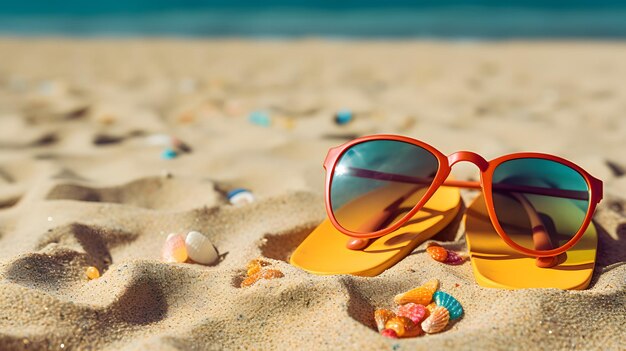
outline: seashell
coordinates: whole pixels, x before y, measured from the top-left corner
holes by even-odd
[[[269,114],[267,112],[263,111],[253,111],[249,116],[249,122],[256,125],[264,127],[268,127],[271,126],[271,118]]]
[[[167,148],[162,152],[161,157],[162,159],[166,159],[167,160],[176,158],[178,155],[178,154],[174,149],[170,148]]]
[[[437,305],[435,302],[432,302],[426,306],[426,314],[425,318],[426,318],[432,314],[432,312]]]
[[[451,265],[459,265],[466,261],[466,257],[456,252],[448,250],[448,255],[444,263]]]
[[[440,283],[438,279],[432,279],[428,281],[424,283],[420,286],[432,292],[433,293],[439,289]]]
[[[100,277],[100,273],[98,269],[95,267],[91,266],[86,269],[86,275],[89,280],[91,280],[96,279]]]
[[[352,121],[353,117],[353,115],[352,111],[345,109],[344,110],[340,110],[336,113],[335,118],[335,123],[339,125],[344,125]]]
[[[398,337],[403,337],[407,331],[415,329],[414,323],[407,317],[396,316],[389,319],[385,324],[385,329],[391,329],[395,331]]]
[[[188,257],[195,262],[201,264],[209,265],[217,261],[219,257],[218,253],[213,245],[209,239],[201,233],[194,231],[190,231],[187,235],[185,241]]]
[[[394,330],[390,329],[385,329],[381,331],[381,335],[390,338],[397,339],[398,337],[397,333]]]
[[[397,315],[393,312],[389,310],[385,309],[376,309],[374,314],[374,318],[379,332],[383,331],[388,320],[396,316]]]
[[[398,307],[397,314],[398,316],[407,317],[412,321],[417,324],[424,320],[427,311],[425,307],[421,305],[413,303],[408,303]]]
[[[264,267],[269,265],[271,264],[267,262],[259,259],[254,259],[249,262],[246,266],[247,274],[247,276],[250,276],[258,272]]]
[[[251,286],[261,279],[271,279],[280,278],[284,276],[284,275],[281,271],[273,269],[264,269],[248,277],[242,281],[240,286],[243,287]]]
[[[453,320],[459,318],[463,313],[463,309],[460,303],[454,297],[449,294],[442,291],[437,291],[433,296],[435,301],[438,306],[445,307],[449,312],[450,319]]]
[[[423,331],[429,334],[436,333],[442,331],[446,327],[448,323],[450,318],[448,310],[442,306],[436,306],[433,310],[430,316],[423,321],[421,325]]]
[[[163,259],[167,262],[174,263],[181,263],[186,261],[188,257],[185,241],[182,235],[172,233],[168,235],[168,236],[163,247],[162,255]]]
[[[253,195],[248,189],[238,188],[228,192],[227,197],[231,204],[237,206],[241,206],[252,203],[255,199]]]
[[[435,243],[430,243],[426,250],[433,260],[440,262],[444,262],[448,258],[448,252],[449,251]]]

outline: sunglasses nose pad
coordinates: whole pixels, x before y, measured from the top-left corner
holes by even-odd
[[[452,154],[448,156],[448,161],[450,167],[455,164],[463,161],[472,163],[478,167],[481,171],[485,171],[489,165],[487,161],[481,156],[473,152],[467,151],[460,151]]]

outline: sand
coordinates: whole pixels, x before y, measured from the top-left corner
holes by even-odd
[[[411,350],[545,349],[624,350],[626,314],[626,84],[626,46],[622,43],[593,43],[355,42],[314,40],[253,42],[241,41],[0,39],[0,350],[47,350],[376,349]],[[430,260],[423,244],[398,264],[375,278],[311,275],[288,264],[289,254],[324,217],[322,162],[328,148],[361,135],[386,132],[407,135],[427,141],[445,153],[469,149],[490,158],[515,151],[538,151],[565,156],[605,181],[605,197],[595,216],[600,238],[597,265],[589,289],[582,291],[539,289],[510,291],[481,288],[474,281],[469,263],[450,267]],[[443,333],[412,339],[390,340],[374,331],[373,308],[392,306],[392,296],[436,277],[465,307],[465,316]],[[222,255],[218,265],[166,264],[160,258],[161,245],[169,232],[205,232]],[[262,256],[286,276],[239,289],[247,261]],[[191,148],[173,160],[161,159],[162,146],[147,145],[145,137],[157,133],[176,135]],[[432,239],[458,251],[466,250],[460,218]],[[237,186],[252,189],[258,201],[248,206],[233,207],[224,194]],[[247,120],[251,111],[268,111],[275,123],[270,127],[255,126]],[[334,125],[332,115],[342,107],[356,112],[355,121],[345,126]],[[476,179],[478,172],[472,165],[457,165],[453,172],[460,179]],[[100,279],[87,281],[84,269],[92,264],[103,272]],[[474,195],[464,192],[466,202]]]

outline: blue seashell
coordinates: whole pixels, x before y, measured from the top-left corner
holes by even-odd
[[[269,127],[271,124],[271,119],[268,113],[264,111],[253,111],[249,116],[249,122],[253,124],[265,127]]]
[[[227,197],[232,205],[240,206],[254,202],[254,197],[252,193],[248,190],[243,188],[237,188],[227,193]]]
[[[445,307],[449,311],[450,319],[453,320],[459,318],[463,313],[463,309],[461,305],[454,297],[449,294],[442,291],[436,291],[433,296],[435,303],[439,306]]]
[[[164,159],[172,159],[176,158],[178,154],[177,153],[174,149],[170,148],[167,148],[162,152],[161,157]]]
[[[340,125],[343,125],[349,123],[353,118],[353,113],[349,110],[341,110],[336,113],[335,120],[335,122]]]

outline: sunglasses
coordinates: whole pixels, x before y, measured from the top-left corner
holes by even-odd
[[[490,220],[499,236],[512,248],[526,255],[537,257],[538,265],[550,266],[556,257],[571,248],[582,237],[591,221],[595,208],[602,198],[602,182],[572,162],[555,156],[538,153],[515,153],[488,161],[474,152],[462,151],[446,156],[428,144],[411,138],[393,135],[374,135],[359,138],[329,150],[324,163],[326,171],[326,208],[329,219],[340,232],[351,237],[346,247],[357,250],[366,247],[370,239],[383,236],[396,230],[411,220],[441,186],[482,189]],[[452,166],[461,161],[471,162],[480,169],[480,182],[448,179]]]

